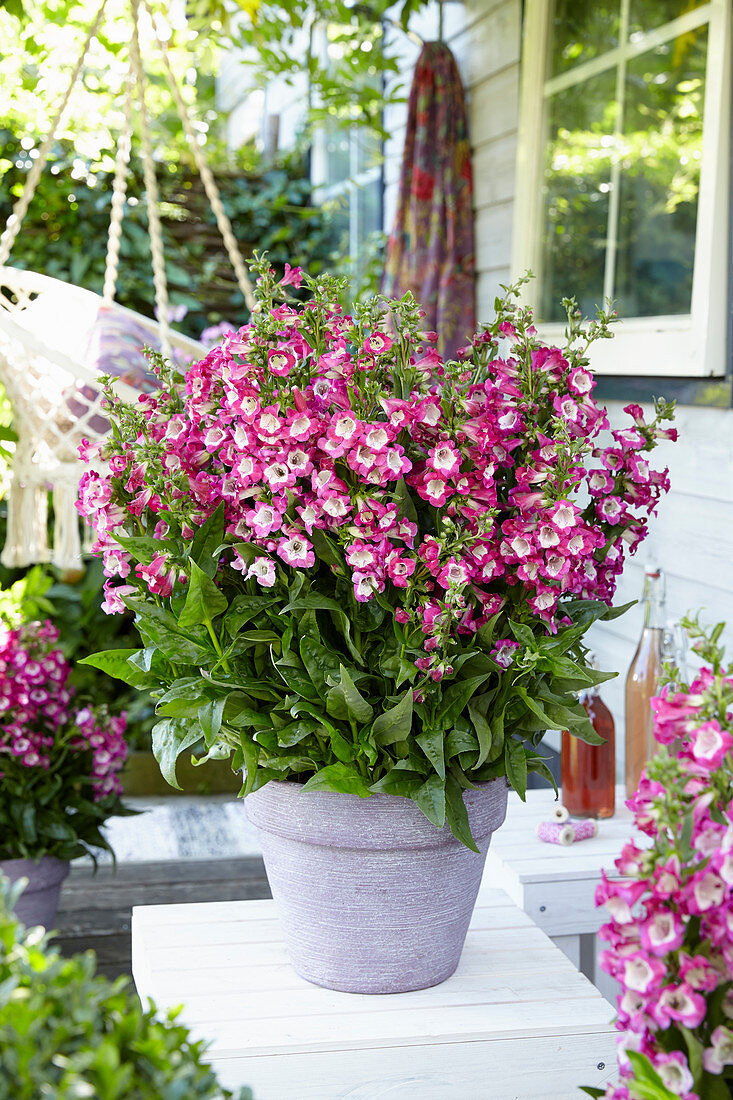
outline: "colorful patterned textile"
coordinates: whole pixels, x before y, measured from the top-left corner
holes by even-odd
[[[150,347],[159,351],[160,344],[154,332],[149,328],[137,322],[134,317],[114,307],[101,306],[90,332],[85,359],[89,367],[99,372],[119,379],[134,389],[143,392],[152,392],[158,385],[156,378],[150,371],[148,362],[144,354],[144,347]],[[67,399],[68,409],[78,418],[86,411],[84,402],[91,403],[98,397],[98,390],[89,384]],[[109,420],[100,415],[95,415],[89,422],[94,431],[104,435],[110,428]]]
[[[454,56],[444,43],[425,43],[418,60],[411,90],[397,214],[389,242],[382,284],[383,293],[400,298],[409,289],[427,312],[426,328],[439,332],[441,354],[451,358],[475,331],[475,276],[472,168],[464,90]]]

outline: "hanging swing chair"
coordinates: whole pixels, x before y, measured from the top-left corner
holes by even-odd
[[[146,371],[142,348],[149,345],[182,365],[202,358],[206,351],[203,345],[171,329],[156,176],[146,107],[145,78],[139,47],[139,1],[131,0],[131,35],[129,69],[126,82],[125,123],[118,143],[102,296],[44,275],[6,265],[82,68],[89,46],[101,23],[107,0],[103,0],[70,78],[68,87],[0,240],[0,378],[13,408],[15,429],[18,436],[9,491],[6,541],[0,559],[7,568],[49,561],[64,571],[83,567],[78,514],[75,507],[83,465],[76,450],[83,438],[96,442],[110,430],[103,406],[101,375],[112,375],[114,388],[123,400],[133,401],[155,382]],[[139,116],[157,321],[114,304],[130,154],[134,99]],[[206,162],[147,0],[143,0],[181,121],[243,297],[250,311],[255,303],[251,284],[211,171]],[[52,545],[48,544],[48,491],[53,495],[54,523]]]

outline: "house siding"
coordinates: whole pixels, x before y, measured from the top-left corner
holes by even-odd
[[[500,285],[508,280],[510,274],[512,221],[518,122],[521,21],[520,4],[514,0],[492,3],[485,0],[467,0],[465,5],[445,4],[443,36],[455,55],[466,89],[473,154],[477,272],[476,300],[478,318],[487,317]],[[403,151],[407,108],[402,105],[388,109],[384,128],[391,134],[385,148],[385,229],[389,231],[394,221]],[[411,28],[424,40],[436,39],[438,30],[438,4],[432,4],[411,22]],[[417,44],[395,32],[399,40],[396,44],[408,86],[419,49]]]
[[[668,616],[674,618],[702,609],[701,619],[708,622],[727,621],[729,625],[724,638],[733,646],[733,411],[686,406],[677,409],[678,443],[663,443],[652,457],[656,465],[668,465],[672,488],[650,525],[649,538],[628,562],[617,589],[617,604],[640,598],[646,564],[660,565],[666,574]],[[473,30],[457,35],[455,41],[471,95],[471,122],[475,159],[478,287],[478,316],[486,316],[499,283],[509,279],[516,173],[517,127],[519,97],[521,0],[496,5],[467,4],[467,12],[488,9],[473,22]],[[620,673],[617,679],[604,685],[603,695],[616,721],[618,775],[624,776],[624,680],[642,628],[643,612],[639,604],[614,622],[595,626],[589,636],[602,668]],[[620,401],[608,404],[612,427],[627,421]]]

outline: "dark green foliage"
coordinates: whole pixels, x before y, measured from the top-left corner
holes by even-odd
[[[367,795],[372,791],[410,796],[436,825],[448,824],[458,838],[471,845],[460,792],[474,783],[505,775],[524,798],[528,772],[537,771],[552,779],[537,748],[547,728],[566,728],[592,744],[598,741],[576,692],[613,676],[586,667],[582,637],[592,622],[619,614],[600,601],[576,600],[563,607],[572,624],[549,636],[540,620],[507,623],[524,650],[508,672],[490,657],[497,622],[462,641],[462,651],[451,658],[457,675],[434,687],[424,701],[412,703],[415,661],[424,651],[422,631],[398,623],[378,602],[356,603],[352,585],[331,565],[335,549],[327,538],[313,540],[320,567],[313,577],[300,573],[301,587],[285,608],[269,596],[228,593],[228,602],[209,578],[228,546],[219,542],[220,515],[216,512],[199,530],[193,544],[171,532],[174,556],[186,561],[191,578],[185,601],[168,610],[139,598],[128,598],[145,649],[97,653],[86,661],[128,684],[159,693],[153,748],[166,780],[176,785],[175,761],[201,738],[213,756],[233,754],[232,768],[247,771],[246,794],[271,779],[307,780],[308,787]]]
[[[160,1020],[153,1009],[144,1010],[126,978],[112,983],[95,974],[97,964],[92,952],[66,959],[35,931],[27,932],[11,914],[16,893],[0,875],[0,1100],[187,1100],[234,1100],[233,1094],[218,1084],[215,1074],[203,1060],[204,1043],[191,1041],[187,1028],[175,1023],[175,1012]],[[250,1090],[239,1090],[235,1100],[251,1100]]]

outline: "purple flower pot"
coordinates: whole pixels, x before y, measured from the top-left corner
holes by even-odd
[[[303,977],[317,985],[348,992],[383,994],[409,991],[439,984],[456,971],[478,892],[491,835],[504,821],[507,804],[507,782],[502,777],[463,794],[471,827],[480,855],[457,842],[447,827],[437,830],[409,798],[379,794],[363,799],[355,795],[326,792],[304,792],[301,784],[273,781],[246,797],[248,819],[258,827],[267,873],[293,968]]]
[[[21,878],[28,878],[28,884],[15,905],[15,914],[22,923],[28,927],[41,925],[46,929],[52,928],[55,918],[62,884],[69,872],[70,863],[50,856],[44,856],[38,861],[27,859],[17,859],[0,861],[0,870],[12,883]]]

